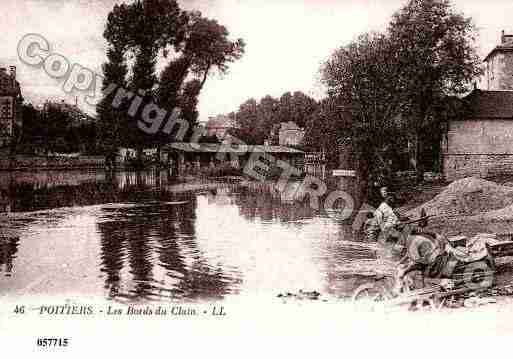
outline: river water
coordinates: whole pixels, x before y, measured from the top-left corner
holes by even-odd
[[[5,238],[0,240],[0,296],[19,296],[48,295],[94,297],[128,301],[179,300],[215,300],[234,296],[255,295],[273,298],[282,293],[314,290],[324,295],[340,298],[347,297],[363,281],[380,270],[376,262],[376,248],[371,244],[360,243],[352,238],[350,225],[327,213],[310,208],[308,201],[301,201],[278,191],[272,184],[241,181],[177,183],[164,172],[121,172],[109,175],[103,172],[54,171],[50,172],[21,172],[0,174],[2,229]]]

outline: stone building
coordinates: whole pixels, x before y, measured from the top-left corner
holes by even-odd
[[[449,121],[441,146],[441,157],[444,177],[449,180],[470,176],[486,177],[513,174],[513,35],[507,35],[503,32],[501,38],[501,43],[491,51],[485,59],[486,69],[485,78],[487,90],[476,89],[462,100],[465,116],[458,120]]]
[[[9,73],[6,68],[0,68],[0,147],[4,148],[9,145],[19,137],[22,126],[22,112],[21,105],[23,100],[21,92],[20,86],[16,79],[16,67],[12,66],[11,65]]]
[[[207,136],[215,136],[219,139],[223,139],[226,135],[229,129],[234,128],[236,124],[234,120],[228,116],[224,115],[219,115],[214,117],[210,117],[205,126]]]
[[[494,91],[513,90],[513,35],[508,35],[503,31],[502,31],[500,44],[495,47],[486,57],[484,61],[486,65],[485,70],[487,90]]]
[[[288,122],[282,122],[278,134],[279,138],[279,142],[278,142],[280,146],[297,146],[301,144],[305,135],[305,130],[297,126],[295,122],[290,121]]]

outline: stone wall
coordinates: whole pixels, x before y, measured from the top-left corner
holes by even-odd
[[[445,179],[449,181],[470,176],[485,178],[486,177],[501,175],[513,175],[513,154],[501,155],[477,155],[473,154],[465,155],[454,155],[444,154],[443,171]]]
[[[442,150],[449,154],[513,154],[513,120],[504,120],[494,119],[492,120],[478,120],[452,121],[449,126],[447,137],[447,142]]]
[[[504,174],[513,174],[513,120],[470,120],[466,121],[454,121],[450,123],[449,130],[446,138],[442,146],[443,173],[445,178],[449,180],[470,176],[485,177]]]

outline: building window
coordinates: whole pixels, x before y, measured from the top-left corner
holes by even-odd
[[[13,98],[11,97],[3,96],[5,97],[0,97],[0,118],[4,119],[8,119],[13,118]]]

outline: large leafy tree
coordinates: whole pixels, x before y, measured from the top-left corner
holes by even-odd
[[[410,0],[407,5],[395,13],[386,32],[361,35],[353,42],[335,51],[321,69],[323,82],[327,85],[329,95],[337,97],[343,111],[351,116],[350,137],[358,155],[360,174],[363,179],[390,173],[390,159],[396,155],[397,149],[406,146],[408,139],[416,150],[414,163],[420,178],[423,173],[422,163],[418,160],[422,153],[422,142],[436,142],[438,122],[449,113],[454,113],[453,96],[466,92],[472,80],[481,73],[474,44],[476,32],[471,20],[456,12],[448,0]]]
[[[136,126],[137,116],[140,116],[145,103],[155,102],[162,108],[170,111],[176,107],[181,108],[184,119],[188,121],[191,129],[196,122],[198,115],[197,107],[199,94],[210,74],[216,71],[222,74],[227,72],[229,64],[239,59],[243,54],[245,45],[242,39],[231,42],[227,28],[213,20],[205,18],[198,12],[189,12],[181,10],[175,0],[144,0],[128,4],[116,5],[109,15],[104,35],[109,45],[107,54],[108,60],[104,67],[105,82],[104,88],[113,83],[126,87],[136,93],[142,93],[144,100],[135,119],[127,117],[128,103],[115,110],[109,107],[113,95],[105,96],[99,107],[100,119],[108,129],[106,133],[118,135],[105,137],[112,148],[123,144],[141,148],[146,145],[153,145],[173,141],[171,136],[165,136],[159,131],[157,135],[148,136]],[[158,75],[156,68],[159,61],[164,61],[164,70]]]
[[[343,111],[342,105],[335,96],[329,96],[320,101],[318,108],[308,117],[305,127],[305,148],[309,151],[323,153],[327,161],[330,166],[337,166],[339,158],[338,147],[351,135],[351,118],[346,111]]]
[[[401,85],[399,75],[400,68],[398,56],[393,44],[388,37],[382,34],[373,33],[359,36],[355,41],[335,51],[321,69],[322,80],[326,84],[330,97],[336,99],[318,120],[309,127],[314,127],[316,122],[320,128],[336,126],[345,132],[344,137],[350,137],[352,145],[356,153],[361,178],[367,179],[373,176],[378,176],[383,169],[381,158],[383,153],[397,140],[397,121],[400,116],[402,102]],[[327,150],[336,153],[339,149],[334,142]],[[343,121],[338,123],[337,117],[342,115]],[[328,157],[332,157],[334,153],[328,153]]]
[[[232,116],[236,124],[235,128],[229,130],[230,134],[247,144],[262,144],[266,137],[265,129],[259,126],[259,122],[258,103],[255,99],[251,98],[240,105],[238,111]]]
[[[476,36],[476,29],[471,19],[454,10],[449,0],[410,0],[404,7],[394,14],[388,30],[390,39],[396,50],[400,68],[400,89],[403,103],[402,112],[411,142],[415,145],[415,154],[413,161],[420,179],[423,173],[423,164],[420,158],[423,151],[423,143],[429,142],[429,134],[434,132],[425,130],[436,128],[436,122],[440,120],[454,102],[448,98],[452,95],[460,95],[467,92],[471,83],[481,72],[480,63],[475,44]]]
[[[300,91],[296,91],[292,94],[288,91],[280,97],[279,102],[278,122],[287,122],[291,121],[300,127],[305,127],[306,124],[311,115],[318,109],[318,104],[316,100]]]

